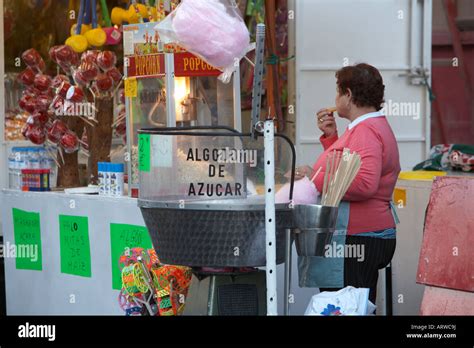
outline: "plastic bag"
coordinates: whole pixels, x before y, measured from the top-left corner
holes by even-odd
[[[357,288],[349,286],[335,292],[323,292],[313,296],[306,310],[305,315],[339,316],[342,315],[371,315],[377,307],[368,300],[369,292],[369,288]]]
[[[164,43],[175,43],[201,58],[211,65],[224,72],[218,78],[225,83],[230,81],[232,74],[236,69],[240,60],[252,47],[250,43],[250,35],[246,26],[239,13],[234,1],[228,0],[183,0],[179,6],[155,27]]]

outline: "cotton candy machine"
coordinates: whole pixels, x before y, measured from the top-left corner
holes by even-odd
[[[160,260],[164,263],[197,267],[256,267],[265,265],[265,204],[263,138],[258,136],[255,140],[250,134],[242,134],[225,127],[190,127],[186,128],[166,128],[144,129],[139,131],[140,194],[138,203]],[[285,261],[285,230],[294,227],[292,210],[290,206],[295,159],[293,145],[285,136],[276,136],[275,141],[275,151],[278,155],[275,165],[275,189],[288,185],[288,196],[275,205],[277,264]]]

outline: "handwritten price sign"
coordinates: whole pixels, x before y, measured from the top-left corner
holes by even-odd
[[[90,245],[88,229],[88,217],[61,215],[59,215],[60,239],[61,273],[76,275],[86,277],[91,277],[91,266]]]
[[[39,213],[33,212],[29,212],[14,208],[12,209],[15,243],[17,248],[16,263],[16,269],[42,270],[42,251],[41,244],[40,221],[40,217]],[[27,251],[24,253],[19,251]]]
[[[150,134],[139,134],[138,155],[139,170],[145,172],[149,172],[150,170]]]

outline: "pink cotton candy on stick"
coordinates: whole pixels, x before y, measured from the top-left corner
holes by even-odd
[[[232,16],[220,0],[184,0],[176,12],[172,25],[178,39],[178,43],[188,50],[201,56],[210,64],[219,68],[224,68],[233,65],[235,59],[240,60],[245,53],[250,43],[249,31],[239,16]]]
[[[293,204],[316,204],[319,193],[316,188],[314,184],[306,177],[302,179],[294,182],[293,195]],[[290,184],[288,183],[283,186],[275,195],[275,203],[289,203],[289,198]]]

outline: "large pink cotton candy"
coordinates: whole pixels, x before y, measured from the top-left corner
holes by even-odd
[[[180,5],[175,14],[172,25],[178,39],[178,43],[188,50],[201,56],[210,64],[219,68],[225,68],[233,65],[235,60],[240,60],[246,52],[250,42],[249,31],[242,20],[232,7],[223,5],[227,4],[227,0],[183,0]]]
[[[319,194],[314,184],[306,177],[302,179],[294,182],[293,195],[293,204],[316,204]],[[275,203],[285,203],[289,202],[289,196],[290,184],[288,183],[281,188],[275,195]]]

